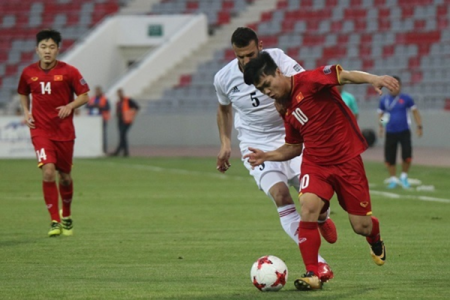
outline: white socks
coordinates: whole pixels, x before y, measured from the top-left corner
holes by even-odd
[[[406,179],[408,177],[407,174],[408,173],[402,172],[400,178],[402,179]]]
[[[277,209],[279,214],[281,224],[284,230],[291,238],[297,245],[298,243],[298,231],[300,219],[300,217],[298,213],[294,204],[290,204],[282,207],[278,207]]]

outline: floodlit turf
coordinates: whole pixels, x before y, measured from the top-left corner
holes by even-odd
[[[381,268],[372,262],[365,239],[353,233],[343,210],[332,200],[333,218],[338,228],[339,238],[336,244],[330,245],[323,241],[321,253],[329,262],[335,273],[335,279],[324,285],[323,291],[309,292],[297,292],[293,284],[294,279],[304,271],[298,249],[281,228],[274,204],[256,188],[253,180],[237,159],[226,176],[215,171],[215,158],[196,159],[142,158],[109,158],[92,160],[76,159],[73,171],[75,192],[73,208],[74,237],[47,238],[50,222],[41,193],[40,171],[35,167],[35,160],[0,160],[0,299],[277,299],[448,299],[450,277],[449,243],[450,229],[450,169],[413,166],[410,177],[420,179],[423,185],[434,185],[436,191],[387,190],[382,183],[387,174],[381,163],[366,163],[372,194],[374,214],[380,219],[382,234],[387,247],[387,264]],[[262,293],[252,286],[249,274],[252,263],[259,257],[266,254],[272,254],[284,259],[289,269],[289,279],[284,289],[276,293]]]

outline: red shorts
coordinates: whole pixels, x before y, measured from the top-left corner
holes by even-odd
[[[71,173],[73,155],[74,145],[74,141],[54,141],[45,137],[37,136],[32,138],[32,143],[33,143],[38,161],[38,167],[41,167],[46,164],[51,163],[55,164],[56,169],[64,173]]]
[[[341,207],[350,214],[357,215],[371,215],[372,213],[370,196],[368,183],[363,163],[360,154],[358,156],[344,163],[335,165],[318,165],[303,159],[301,168],[300,193],[312,193],[327,201],[324,209],[328,208],[330,200],[335,192]]]

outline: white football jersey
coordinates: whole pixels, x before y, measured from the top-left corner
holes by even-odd
[[[231,104],[235,113],[234,118],[234,124],[238,134],[241,152],[246,153],[248,147],[256,147],[262,150],[267,151],[275,149],[284,144],[285,128],[282,120],[274,105],[274,100],[261,92],[252,85],[247,85],[244,81],[243,74],[239,68],[238,60],[234,59],[215,74],[214,84],[219,103],[222,105],[227,105]],[[292,76],[304,70],[297,62],[285,54],[281,49],[274,48],[262,50],[270,54],[282,73],[287,76]]]

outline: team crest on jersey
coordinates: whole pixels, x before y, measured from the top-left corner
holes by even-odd
[[[328,75],[329,74],[331,73],[331,69],[332,65],[328,65],[324,67],[323,70],[324,74]]]
[[[63,75],[54,75],[54,81],[63,81]]]
[[[86,85],[86,82],[83,77],[82,79],[81,77],[80,82],[81,85]]]
[[[236,85],[232,90],[232,93],[235,93],[240,92],[240,91]]]
[[[38,77],[32,77],[31,80],[33,81],[37,81],[38,79]]]
[[[299,64],[295,64],[297,65],[294,65],[293,69],[297,72],[299,72],[303,69],[302,68]]]
[[[296,97],[297,103],[298,103],[304,99],[304,97],[302,93],[300,93],[302,92],[298,93]]]

